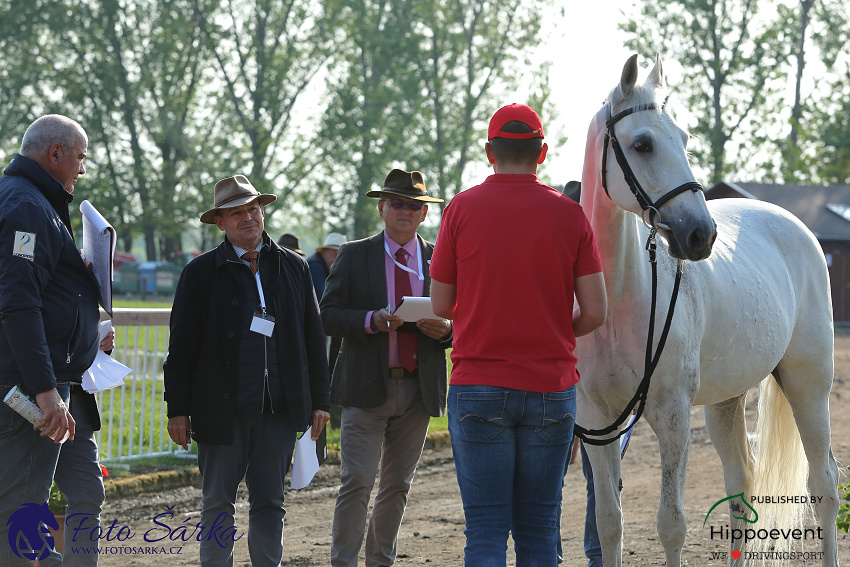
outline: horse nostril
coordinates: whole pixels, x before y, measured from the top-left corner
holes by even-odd
[[[703,250],[706,246],[708,242],[708,238],[705,232],[699,228],[692,231],[687,240],[687,243],[690,250]]]

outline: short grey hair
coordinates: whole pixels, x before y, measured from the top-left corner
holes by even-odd
[[[58,114],[49,114],[36,119],[27,129],[23,137],[20,150],[20,154],[27,157],[34,158],[48,151],[51,145],[58,142],[62,147],[65,154],[72,151],[77,142],[77,136],[81,136],[87,141],[86,133],[80,124],[74,120]]]

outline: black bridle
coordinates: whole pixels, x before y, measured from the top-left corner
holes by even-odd
[[[642,217],[645,223],[651,226],[657,226],[657,221],[653,217],[660,217],[660,208],[669,201],[678,195],[689,190],[695,192],[703,190],[702,185],[695,181],[687,182],[673,189],[654,202],[641,186],[629,165],[614,131],[614,125],[624,117],[636,112],[657,109],[655,103],[644,104],[629,108],[612,117],[611,103],[606,106],[608,117],[606,121],[607,131],[603,152],[601,173],[602,177],[602,184],[606,194],[610,198],[607,185],[607,159],[609,143],[613,149],[614,154],[630,189],[644,213]],[[662,113],[666,104],[666,99],[662,106]],[[650,214],[648,219],[644,216],[647,212]]]
[[[607,106],[608,117],[606,124],[608,131],[603,149],[602,170],[602,185],[610,200],[607,185],[607,151],[609,143],[613,148],[618,163],[631,190],[645,214],[649,210],[649,219],[643,218],[644,222],[651,228],[646,246],[652,268],[652,285],[649,324],[645,354],[644,374],[635,394],[613,424],[602,429],[588,430],[577,424],[574,425],[574,435],[589,445],[606,445],[618,439],[631,430],[643,414],[646,404],[651,378],[662,354],[671,325],[679,290],[684,267],[684,261],[678,260],[674,285],[665,321],[655,353],[651,352],[654,338],[657,288],[656,234],[659,227],[666,227],[660,220],[659,208],[676,196],[688,190],[695,192],[702,190],[702,186],[694,181],[683,184],[670,191],[654,202],[640,185],[627,161],[614,132],[614,124],[624,117],[643,110],[653,110],[657,108],[654,102],[629,108],[611,117],[611,105]],[[635,417],[630,424],[613,437],[598,439],[615,432],[633,413]]]

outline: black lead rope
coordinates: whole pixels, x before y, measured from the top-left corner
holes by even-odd
[[[609,444],[618,439],[630,430],[640,418],[645,408],[651,378],[662,354],[670,328],[678,295],[684,264],[683,260],[678,261],[673,291],[671,297],[667,315],[656,352],[652,354],[652,345],[654,337],[654,327],[657,298],[657,277],[656,244],[655,238],[657,230],[653,228],[650,232],[646,247],[649,253],[652,270],[652,286],[651,307],[646,348],[644,376],[635,394],[627,406],[614,423],[603,429],[595,430],[588,430],[575,423],[574,434],[587,444],[599,446]],[[602,439],[595,438],[612,433],[627,420],[634,410],[637,405],[636,415],[632,423],[613,437]]]

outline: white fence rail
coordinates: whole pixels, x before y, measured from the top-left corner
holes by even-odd
[[[109,463],[162,455],[191,456],[188,452],[173,443],[167,433],[166,407],[163,398],[163,383],[162,364],[166,356],[168,344],[170,309],[138,309],[116,308],[113,313],[112,324],[116,331],[116,347],[111,355],[134,371],[125,378],[123,387],[102,392],[97,395],[103,427],[96,435],[102,461]],[[102,312],[102,319],[108,319],[108,315]]]

